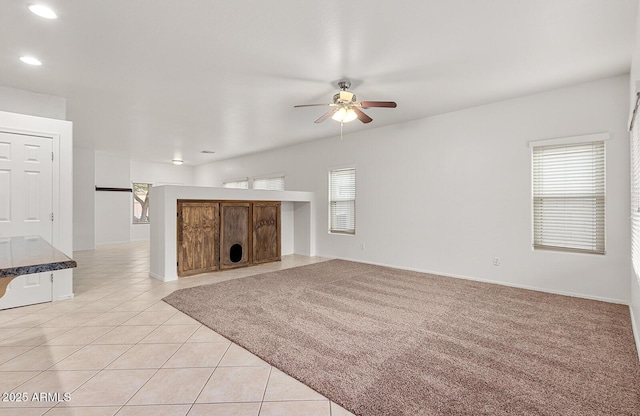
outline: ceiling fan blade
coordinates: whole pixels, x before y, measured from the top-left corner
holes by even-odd
[[[371,122],[373,119],[367,115],[358,108],[356,107],[352,107],[358,118],[361,122],[366,124],[367,123]]]
[[[360,101],[359,103],[362,108],[376,107],[395,108],[397,107],[397,103],[392,101]]]
[[[294,108],[304,107],[321,106],[330,106],[333,104],[306,104],[304,105],[294,105]]]
[[[331,117],[338,109],[334,109],[330,110],[324,114],[313,123],[320,123]]]

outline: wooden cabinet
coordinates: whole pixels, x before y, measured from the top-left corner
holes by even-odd
[[[177,212],[178,219],[177,224],[177,244],[178,276],[184,276],[218,270],[219,232],[219,203],[207,201],[178,201]]]
[[[281,260],[281,244],[280,237],[281,233],[280,226],[280,202],[255,202],[253,205],[253,220],[252,225],[253,231],[252,240],[253,249],[252,251],[254,264]]]
[[[177,214],[177,272],[180,277],[274,261],[281,260],[281,215],[280,202],[252,201],[224,201],[178,200]]]

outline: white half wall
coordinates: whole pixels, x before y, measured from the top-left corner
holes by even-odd
[[[386,127],[368,129],[351,135],[346,124],[344,140],[337,137],[196,167],[197,185],[221,186],[222,180],[232,177],[252,177],[271,172],[285,172],[286,189],[315,192],[316,253],[320,256],[348,259],[534,289],[624,303],[629,303],[629,150],[626,126],[628,111],[628,76],[619,76]],[[607,255],[592,255],[532,250],[531,152],[528,146],[529,141],[581,135],[608,132],[612,138],[606,143],[607,161]],[[356,236],[332,235],[327,232],[327,169],[346,165],[356,166]],[[396,110],[370,109],[373,119],[378,111],[402,111],[401,102]],[[493,257],[500,257],[501,266],[493,266]]]
[[[181,199],[199,200],[260,201],[281,201],[281,255],[294,253],[310,256],[315,256],[315,225],[313,221],[315,200],[313,193],[307,192],[252,190],[186,186],[159,186],[152,188],[150,195],[150,204],[155,207],[154,216],[151,220],[150,257],[150,276],[163,281],[172,281],[178,279],[177,270],[177,201]],[[294,204],[305,209],[294,209]]]

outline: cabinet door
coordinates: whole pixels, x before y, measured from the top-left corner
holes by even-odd
[[[220,205],[220,265],[221,269],[227,269],[249,265],[251,261],[250,254],[250,230],[249,225],[251,217],[251,204],[248,202],[231,202],[227,203],[223,202]]]
[[[185,276],[218,270],[219,234],[219,203],[204,201],[182,201],[178,200],[177,242],[178,276]]]
[[[253,206],[253,263],[261,263],[273,261],[279,261],[281,258],[281,239],[280,216],[280,202],[255,202]]]

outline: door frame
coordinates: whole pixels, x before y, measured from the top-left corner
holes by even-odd
[[[54,216],[52,227],[51,245],[57,246],[60,236],[60,232],[59,221],[54,220],[57,219],[60,215],[60,168],[58,163],[56,163],[56,159],[60,153],[60,133],[49,133],[21,130],[23,129],[7,128],[0,124],[0,132],[24,136],[38,137],[52,140],[52,151],[55,156],[52,165],[52,212]]]

